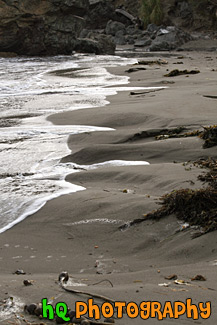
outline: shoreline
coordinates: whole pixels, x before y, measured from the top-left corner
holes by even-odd
[[[216,53],[194,53],[190,52],[171,58],[166,66],[148,66],[146,70],[130,73],[130,86],[165,85],[165,80],[175,83],[168,83],[169,88],[153,93],[130,95],[126,92],[120,92],[114,96],[109,96],[109,104],[103,107],[60,113],[49,118],[54,124],[65,125],[93,125],[115,128],[115,132],[104,132],[86,133],[70,136],[68,143],[71,153],[62,161],[89,164],[116,159],[150,161],[150,166],[111,167],[104,169],[90,170],[68,175],[65,180],[87,188],[85,191],[73,193],[50,201],[39,211],[11,229],[0,235],[2,273],[0,276],[2,288],[0,298],[4,299],[8,295],[20,296],[25,303],[37,302],[44,297],[58,296],[60,300],[65,301],[71,306],[79,297],[65,294],[55,283],[61,271],[66,270],[76,279],[87,285],[106,278],[113,282],[113,289],[105,284],[89,287],[87,291],[97,292],[118,300],[134,301],[153,300],[162,302],[179,300],[183,301],[190,297],[196,302],[212,300],[213,315],[206,322],[213,325],[217,317],[214,312],[217,302],[215,295],[216,287],[216,266],[215,262],[217,258],[215,232],[191,240],[193,230],[189,229],[176,233],[180,225],[175,217],[170,216],[157,222],[150,221],[122,232],[118,231],[118,225],[140,217],[157,207],[156,199],[163,194],[179,188],[198,188],[204,185],[196,178],[202,171],[194,166],[189,170],[185,170],[184,162],[206,156],[216,156],[214,148],[202,149],[202,140],[198,138],[174,139],[155,141],[152,137],[146,138],[140,137],[130,140],[141,131],[175,127],[183,125],[190,130],[197,129],[200,125],[215,124],[216,117],[215,100],[204,98],[203,94],[215,93],[216,72],[211,70],[216,60]],[[199,67],[201,71],[197,76],[166,78],[162,75],[176,68],[181,70]],[[172,281],[165,281],[164,277],[176,273],[178,278],[191,284],[178,286]],[[141,324],[141,319],[124,319],[115,321],[118,324]],[[208,281],[192,283],[190,279],[197,274],[203,274]],[[35,280],[33,286],[24,287],[22,282],[24,278]],[[27,274],[23,276],[11,275],[17,269],[23,269]],[[126,67],[117,67],[109,70],[125,74]],[[186,324],[187,318],[179,318],[179,324]],[[170,324],[172,320],[164,319],[162,324]],[[149,323],[158,324],[158,319],[151,319]],[[183,60],[183,65],[174,65],[179,60]],[[107,223],[98,221],[106,219],[113,222]],[[169,286],[158,286],[166,282]],[[211,56],[212,62],[205,58]],[[84,223],[85,219],[93,222]],[[28,319],[37,320],[26,315]]]
[[[57,70],[66,78],[59,79],[59,74],[56,70],[47,75],[44,70],[44,79],[39,78],[43,72],[43,64],[38,75],[35,69],[37,65],[37,60],[34,64],[35,75],[32,73],[33,81],[29,83],[30,87],[34,84],[34,80],[37,80],[36,85],[38,92],[38,96],[30,96],[31,91],[28,93],[29,97],[26,103],[23,104],[20,124],[17,120],[9,129],[8,121],[12,120],[3,118],[3,126],[6,128],[1,128],[2,134],[1,140],[5,141],[8,136],[8,141],[1,151],[1,170],[6,181],[1,185],[10,192],[10,202],[4,201],[1,211],[2,213],[1,232],[3,232],[35,212],[50,199],[75,191],[73,184],[62,181],[69,172],[70,168],[66,166],[56,163],[57,159],[61,158],[70,153],[67,144],[67,134],[96,131],[101,129],[96,127],[82,126],[66,127],[56,126],[52,123],[46,120],[49,113],[42,115],[46,111],[50,112],[61,111],[61,104],[67,110],[90,108],[94,106],[100,106],[106,104],[105,97],[101,92],[103,91],[101,78],[104,77],[105,85],[116,85],[127,82],[126,77],[117,77],[109,75],[103,66],[102,57],[86,57],[81,59],[84,63],[85,68],[78,68],[79,56],[75,58],[71,57],[71,64],[73,68],[61,70]],[[85,94],[82,88],[87,84],[87,92],[90,85],[84,80],[85,76],[78,74],[78,79],[74,80],[76,76],[75,71],[85,71],[87,68],[87,75],[92,69],[93,61],[98,63],[96,74],[92,73],[97,86],[93,86],[97,93],[97,99],[90,94]],[[70,57],[65,57],[66,62],[62,62],[61,57],[54,57],[49,64],[50,68],[55,66],[59,62],[60,66],[69,66]],[[13,146],[14,138],[14,134],[20,139],[20,133],[23,134],[25,144],[19,143],[21,148],[20,155],[15,145]],[[13,62],[14,71],[18,70],[22,78],[23,70],[17,64],[20,60]],[[44,89],[39,89],[39,83],[45,83],[48,81],[46,94],[45,96]],[[52,92],[53,87],[58,85],[61,79],[63,83],[59,85],[59,91],[58,95]],[[112,65],[115,58],[107,57],[109,61],[107,65]],[[11,163],[4,176],[5,167],[9,159]],[[36,157],[32,149],[32,141],[38,153]],[[118,59],[117,65],[122,64],[128,59]],[[13,167],[13,159],[15,155],[18,164]],[[74,71],[73,79],[69,77],[70,71]],[[71,95],[64,93],[66,89],[71,91]],[[106,93],[116,93],[112,90],[105,90]],[[24,164],[22,155],[28,157]],[[9,117],[18,119],[17,112],[16,115]],[[37,187],[37,193],[35,198],[35,187]],[[78,96],[81,90],[81,100]],[[48,180],[53,178],[53,184]],[[29,196],[32,187],[32,197]],[[38,111],[38,109],[42,113],[41,117]],[[24,86],[28,88],[24,80]],[[69,88],[63,86],[68,84]],[[53,139],[53,134],[57,138]],[[32,118],[24,120],[27,117]],[[52,190],[55,185],[55,191]],[[24,200],[27,192],[27,198]],[[10,74],[12,68],[9,69]],[[68,107],[71,103],[72,107]],[[46,142],[46,146],[42,145]],[[53,168],[49,168],[52,164]],[[25,176],[24,181],[22,176]],[[57,76],[52,77],[53,74]]]

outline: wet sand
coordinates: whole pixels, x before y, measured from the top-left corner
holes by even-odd
[[[186,188],[200,188],[207,185],[196,179],[202,169],[183,163],[211,156],[217,158],[216,148],[202,149],[203,141],[197,137],[163,139],[158,141],[153,137],[144,138],[141,132],[184,126],[189,132],[207,125],[217,124],[216,101],[203,95],[217,95],[216,86],[217,73],[216,66],[217,54],[213,52],[183,52],[167,59],[169,64],[145,66],[146,70],[129,73],[124,71],[131,67],[120,67],[109,70],[116,74],[126,74],[130,76],[130,86],[149,87],[169,87],[158,91],[151,91],[144,94],[130,95],[130,91],[120,92],[116,95],[108,97],[110,104],[104,107],[80,110],[51,116],[49,118],[54,124],[69,125],[89,125],[115,128],[116,131],[88,133],[71,136],[67,142],[72,154],[63,158],[63,162],[73,162],[84,165],[112,160],[149,161],[149,166],[110,167],[93,170],[84,170],[67,176],[67,180],[77,185],[85,186],[86,190],[57,198],[49,202],[39,211],[11,229],[0,235],[0,263],[1,267],[0,282],[1,287],[0,296],[1,300],[10,296],[19,297],[23,303],[39,302],[43,298],[56,297],[54,301],[65,301],[72,310],[77,299],[86,301],[86,297],[73,295],[63,291],[56,282],[61,271],[67,270],[74,281],[89,285],[75,288],[104,295],[118,301],[134,301],[138,303],[145,301],[184,301],[191,297],[194,303],[212,301],[212,315],[207,321],[200,318],[196,321],[183,316],[178,319],[164,319],[163,324],[215,323],[217,318],[216,277],[217,259],[216,232],[209,233],[200,237],[192,239],[195,229],[188,228],[180,232],[181,222],[172,215],[157,221],[147,221],[123,231],[119,231],[119,226],[134,219],[138,218],[158,207],[158,197],[175,189]],[[170,78],[163,75],[174,69],[198,69],[201,73],[194,75],[184,75]],[[116,320],[116,324],[141,324],[145,321],[138,317],[132,320],[125,315],[123,319]],[[179,279],[188,283],[178,285],[164,277],[175,273]],[[203,282],[190,280],[197,274],[203,275],[207,280]],[[33,286],[26,287],[22,284],[24,279],[34,280]],[[23,269],[27,275],[13,275],[17,269]],[[113,287],[106,281],[96,285],[92,284],[105,279],[111,280]],[[36,318],[25,315],[26,319],[40,323]],[[158,324],[158,320],[154,318],[147,321],[151,324]],[[158,286],[166,282],[168,286]]]

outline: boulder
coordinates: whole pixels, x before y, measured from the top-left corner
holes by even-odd
[[[117,32],[122,31],[126,34],[125,25],[122,23],[115,21],[111,20],[107,23],[105,31],[107,35],[110,35],[115,36]]]
[[[87,28],[90,29],[105,29],[106,25],[108,21],[114,18],[116,20],[117,16],[116,18],[115,10],[110,1],[102,0],[89,0],[90,4],[88,12],[86,18],[87,24]]]
[[[160,27],[156,25],[153,23],[152,23],[148,25],[146,31],[152,33],[156,33],[159,29]]]
[[[140,39],[142,40],[137,40],[134,45],[136,47],[145,47],[151,45],[151,39]]]
[[[116,48],[115,44],[110,36],[99,34],[95,34],[97,33],[90,32],[87,36],[87,38],[78,38],[75,45],[74,50],[78,52],[87,53],[104,54],[108,54],[113,55],[115,52],[115,48]]]
[[[155,39],[153,40],[151,45],[149,48],[150,51],[162,51],[173,50],[187,42],[191,40],[192,40],[192,36],[189,34],[180,29],[173,26],[169,26],[167,27],[158,29]]]

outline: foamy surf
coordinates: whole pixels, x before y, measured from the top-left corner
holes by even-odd
[[[64,181],[66,175],[84,168],[88,169],[105,168],[112,166],[124,166],[139,163],[137,162],[111,161],[88,166],[84,165],[68,164],[60,163],[61,158],[70,153],[67,143],[68,136],[84,132],[113,131],[113,129],[88,126],[55,126],[44,118],[51,113],[102,106],[108,104],[106,96],[115,94],[119,91],[126,91],[146,89],[153,89],[153,87],[143,88],[124,87],[123,85],[128,83],[129,78],[125,76],[116,76],[109,73],[105,67],[123,65],[135,63],[136,59],[129,59],[111,56],[79,55],[70,57],[64,56],[41,58],[22,58],[0,59],[0,92],[1,96],[0,111],[0,118],[8,119],[16,117],[14,126],[0,128],[0,196],[1,201],[0,212],[0,234],[40,209],[47,201],[62,195],[86,189]],[[38,116],[20,120],[19,116]],[[146,161],[138,164],[148,164]]]

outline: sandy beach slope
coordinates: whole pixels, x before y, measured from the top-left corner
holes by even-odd
[[[212,316],[208,319],[191,320],[184,315],[177,320],[168,318],[163,320],[161,324],[215,324],[217,320],[217,284],[216,280],[217,262],[217,237],[215,232],[193,239],[194,229],[186,229],[180,232],[181,226],[175,216],[169,216],[158,221],[147,221],[123,231],[119,231],[119,226],[134,219],[138,218],[158,207],[158,197],[175,189],[186,188],[198,188],[206,186],[196,178],[202,170],[184,162],[210,157],[217,158],[217,148],[202,149],[203,141],[197,137],[163,139],[158,141],[152,136],[145,138],[141,136],[143,131],[153,132],[160,129],[184,126],[189,132],[208,125],[217,124],[216,100],[203,95],[217,95],[216,86],[217,73],[216,66],[217,54],[213,52],[181,52],[167,58],[168,64],[145,66],[146,70],[139,71],[129,74],[124,71],[131,67],[120,67],[109,70],[116,74],[126,74],[130,76],[130,86],[149,87],[169,87],[156,91],[147,91],[143,94],[131,95],[129,90],[108,98],[110,104],[104,107],[81,110],[54,115],[49,118],[54,124],[69,125],[89,125],[111,127],[116,131],[88,133],[71,136],[68,142],[72,154],[63,158],[63,162],[71,162],[86,165],[112,160],[149,161],[149,166],[110,167],[91,170],[84,170],[67,176],[68,181],[86,187],[85,191],[63,196],[49,202],[39,211],[11,229],[0,235],[0,300],[12,296],[20,299],[21,303],[39,302],[43,298],[55,297],[54,301],[65,301],[71,309],[77,299],[86,301],[86,297],[73,295],[63,291],[56,282],[60,271],[67,270],[72,278],[70,281],[87,285],[75,288],[104,295],[118,301],[133,301],[139,303],[143,301],[184,301],[191,297],[194,303],[212,301]],[[163,76],[173,69],[201,70],[198,74],[173,77]],[[115,323],[122,325],[142,324],[146,322],[139,317],[132,319],[126,316]],[[164,277],[174,274],[180,279],[188,283],[178,285]],[[190,280],[199,273],[207,279],[203,282]],[[26,287],[22,284],[24,279],[34,280],[33,286]],[[12,273],[19,269],[23,269],[27,275],[16,275]],[[25,315],[26,319],[41,324],[37,318]],[[96,285],[92,284],[105,279],[111,280],[113,287],[106,281]],[[159,324],[158,319],[148,319],[148,324]],[[148,60],[160,59],[161,55],[157,54]],[[6,320],[0,320],[1,324],[8,324]],[[158,286],[165,282],[169,286]]]

